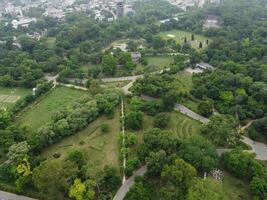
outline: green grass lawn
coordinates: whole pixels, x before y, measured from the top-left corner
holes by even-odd
[[[225,198],[228,200],[251,200],[252,198],[251,194],[250,193],[249,184],[246,182],[242,180],[236,178],[228,172],[224,171],[224,178],[222,182],[223,189],[225,194]]]
[[[193,135],[200,134],[200,130],[202,125],[201,123],[190,118],[178,112],[173,111],[171,114],[171,118],[169,127],[167,129],[173,133],[173,134],[179,138],[184,139],[191,137]]]
[[[172,31],[167,31],[159,33],[159,36],[161,36],[165,39],[173,39],[179,43],[182,44],[184,44],[184,38],[186,37],[188,42],[190,43],[193,48],[198,49],[199,49],[199,42],[202,42],[203,46],[203,48],[207,47],[206,40],[210,40],[210,41],[212,40],[204,36],[196,34],[194,34],[195,38],[195,41],[191,41],[191,39],[192,33],[184,31],[176,30],[170,30]]]
[[[175,78],[176,78],[174,83],[175,85],[179,91],[180,92],[187,94],[190,94],[190,90],[191,91],[193,87],[192,76],[187,73],[183,72],[179,72]]]
[[[150,56],[146,57],[148,64],[148,65],[152,65],[160,67],[167,67],[171,64],[172,64],[174,60],[173,57],[169,56]]]
[[[99,67],[100,69],[101,65],[89,64],[88,64],[86,65],[81,66],[81,70],[85,73],[88,73],[88,71],[90,68]]]
[[[17,100],[23,98],[28,95],[31,94],[32,91],[30,89],[14,87],[8,88],[10,87],[0,87],[0,108],[7,108],[5,109],[12,107],[12,105],[14,105]]]
[[[55,45],[56,39],[55,37],[48,37],[46,41],[49,46],[52,47]]]
[[[106,165],[115,166],[119,171],[119,147],[118,140],[120,132],[120,112],[118,108],[115,112],[115,115],[113,119],[108,119],[107,117],[103,116],[99,118],[88,126],[86,129],[62,140],[58,143],[49,147],[40,155],[44,158],[49,158],[54,159],[53,156],[55,153],[59,153],[61,155],[59,159],[63,161],[66,160],[68,153],[72,150],[79,150],[83,152],[85,156],[88,167],[88,173],[93,177]],[[110,133],[101,133],[100,126],[104,123],[109,125],[110,129]]]
[[[174,61],[173,57],[169,56],[146,56],[145,59],[146,59],[148,64],[145,66],[140,63],[138,64],[133,72],[133,74],[143,74],[145,72],[151,72],[158,71],[170,66]]]
[[[41,97],[41,99],[37,100],[37,102],[29,107],[23,112],[21,114],[17,119],[17,123],[19,123],[28,127],[31,133],[32,132],[36,130],[51,120],[51,115],[56,111],[66,107],[76,100],[79,99],[86,94],[85,92],[65,87],[57,87],[52,91],[45,96]]]

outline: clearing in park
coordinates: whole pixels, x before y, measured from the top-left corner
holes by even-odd
[[[212,40],[204,36],[192,33],[184,31],[176,30],[170,30],[172,31],[167,31],[159,33],[159,37],[160,36],[167,40],[169,39],[173,39],[180,44],[184,44],[184,38],[187,38],[187,42],[189,42],[193,48],[198,49],[199,49],[199,43],[202,42],[203,48],[206,48],[207,46],[206,42],[207,40],[211,41]],[[192,34],[194,35],[195,40],[193,41],[191,41]]]
[[[120,111],[118,107],[114,112],[114,118],[110,119],[104,115],[100,117],[92,123],[88,125],[88,127],[74,135],[65,138],[59,142],[49,147],[42,153],[41,157],[49,159],[57,159],[63,162],[67,159],[68,153],[74,150],[78,150],[83,152],[87,165],[86,169],[86,174],[94,177],[100,174],[99,173],[106,165],[115,167],[118,170],[120,170],[119,165],[119,144],[118,140],[120,132]],[[106,134],[101,131],[101,126],[103,123],[108,125],[109,130]],[[54,158],[56,154],[60,158]]]
[[[22,88],[14,87],[0,87],[0,108],[6,109],[10,108],[20,99],[25,97],[26,96],[31,94],[32,93],[31,89]]]
[[[50,121],[53,113],[61,109],[63,109],[70,105],[76,100],[77,100],[86,95],[86,92],[70,88],[59,86],[38,99],[35,103],[25,109],[19,116],[17,120],[17,122],[28,127],[31,133],[35,131],[43,125]]]

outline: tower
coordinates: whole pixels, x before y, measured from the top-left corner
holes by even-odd
[[[125,3],[124,0],[119,0],[117,3],[117,16],[118,18],[122,18],[124,14],[124,7]]]

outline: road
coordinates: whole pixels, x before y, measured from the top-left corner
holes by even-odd
[[[2,191],[0,191],[0,200],[36,200],[38,199],[28,198],[30,197],[21,196],[14,194]]]
[[[114,200],[123,200],[125,196],[129,190],[134,184],[134,180],[136,176],[143,176],[147,170],[147,168],[148,167],[144,166],[142,167],[133,174],[133,176],[132,176],[124,182],[124,184],[122,185],[113,199]]]

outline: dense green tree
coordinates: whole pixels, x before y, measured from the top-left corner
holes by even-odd
[[[208,172],[217,167],[219,163],[219,157],[217,153],[215,148],[207,141],[203,138],[199,136],[194,136],[187,140],[183,141],[179,149],[180,149],[179,154],[184,160],[191,164],[197,169],[199,170]]]
[[[148,167],[147,175],[150,177],[158,177],[160,176],[164,166],[166,165],[168,159],[167,156],[166,152],[164,150],[160,150],[160,151],[153,153],[155,152],[151,152],[147,158],[146,157],[147,169]]]
[[[126,114],[125,119],[125,124],[128,129],[138,130],[142,128],[143,126],[143,117],[144,117],[142,112],[141,111],[133,112],[135,111],[130,111],[130,112]]]
[[[187,200],[225,200],[225,198],[221,184],[209,178],[205,180],[199,179],[195,179],[195,181],[189,189],[188,194]]]
[[[102,189],[107,192],[113,192],[120,186],[121,182],[120,177],[116,169],[112,167],[108,166],[105,166],[103,173],[101,177],[100,184],[101,189]]]
[[[250,188],[253,194],[260,199],[265,199],[267,196],[267,178],[265,177],[261,177],[255,176],[250,183]]]
[[[168,165],[165,165],[165,166],[161,174],[161,177],[170,185],[166,188],[168,189],[171,185],[175,186],[176,191],[171,194],[170,195],[171,199],[177,199],[181,200],[186,199],[187,194],[189,189],[193,182],[194,178],[195,178],[197,173],[194,167],[184,161],[185,160],[179,159],[175,159],[172,164]]]
[[[114,56],[110,55],[104,55],[102,58],[102,70],[104,74],[109,75],[114,75],[116,71],[117,67],[117,60]]]
[[[13,145],[9,147],[9,151],[8,152],[7,157],[9,161],[9,162],[18,164],[19,163],[26,157],[27,157],[30,149],[30,147],[26,141],[24,141],[19,143],[13,144]]]
[[[11,116],[9,112],[4,111],[0,109],[0,129],[4,129],[10,125],[11,121]]]
[[[244,152],[238,149],[237,150],[233,150],[230,152],[226,152],[224,156],[224,161],[226,168],[237,176],[241,178],[246,178],[250,180],[255,176],[264,177],[266,176],[266,170],[259,161],[255,160],[253,155],[247,152]]]
[[[33,170],[33,180],[35,187],[39,189],[38,190],[44,194],[50,195],[53,199],[57,199],[58,196],[60,196],[60,191],[67,193],[68,189],[70,188],[70,184],[73,176],[74,178],[78,171],[78,169],[74,164],[67,162],[62,162],[58,160],[48,160],[43,162],[42,161],[41,165]]]
[[[171,119],[169,114],[167,113],[159,113],[161,114],[157,114],[155,117],[154,122],[154,126],[158,128],[166,128],[168,125],[170,121],[170,119]]]
[[[229,116],[217,115],[215,115],[210,118],[210,122],[204,127],[203,132],[205,134],[209,136],[216,145],[224,146],[229,145],[235,145],[239,143],[240,138],[240,134],[239,134],[237,129],[237,125],[233,117]]]
[[[78,150],[73,150],[68,153],[68,157],[67,159],[76,164],[80,167],[85,163],[85,160],[83,152],[82,152]]]
[[[213,108],[214,106],[212,101],[211,100],[208,100],[200,102],[200,104],[198,106],[198,112],[202,115],[206,117],[210,117],[211,116],[213,112]]]
[[[126,200],[137,200],[135,199],[142,200],[149,200],[151,199],[149,193],[149,192],[145,187],[143,183],[137,183],[135,184],[134,185],[134,186],[130,188],[129,192],[126,194],[125,199]]]

